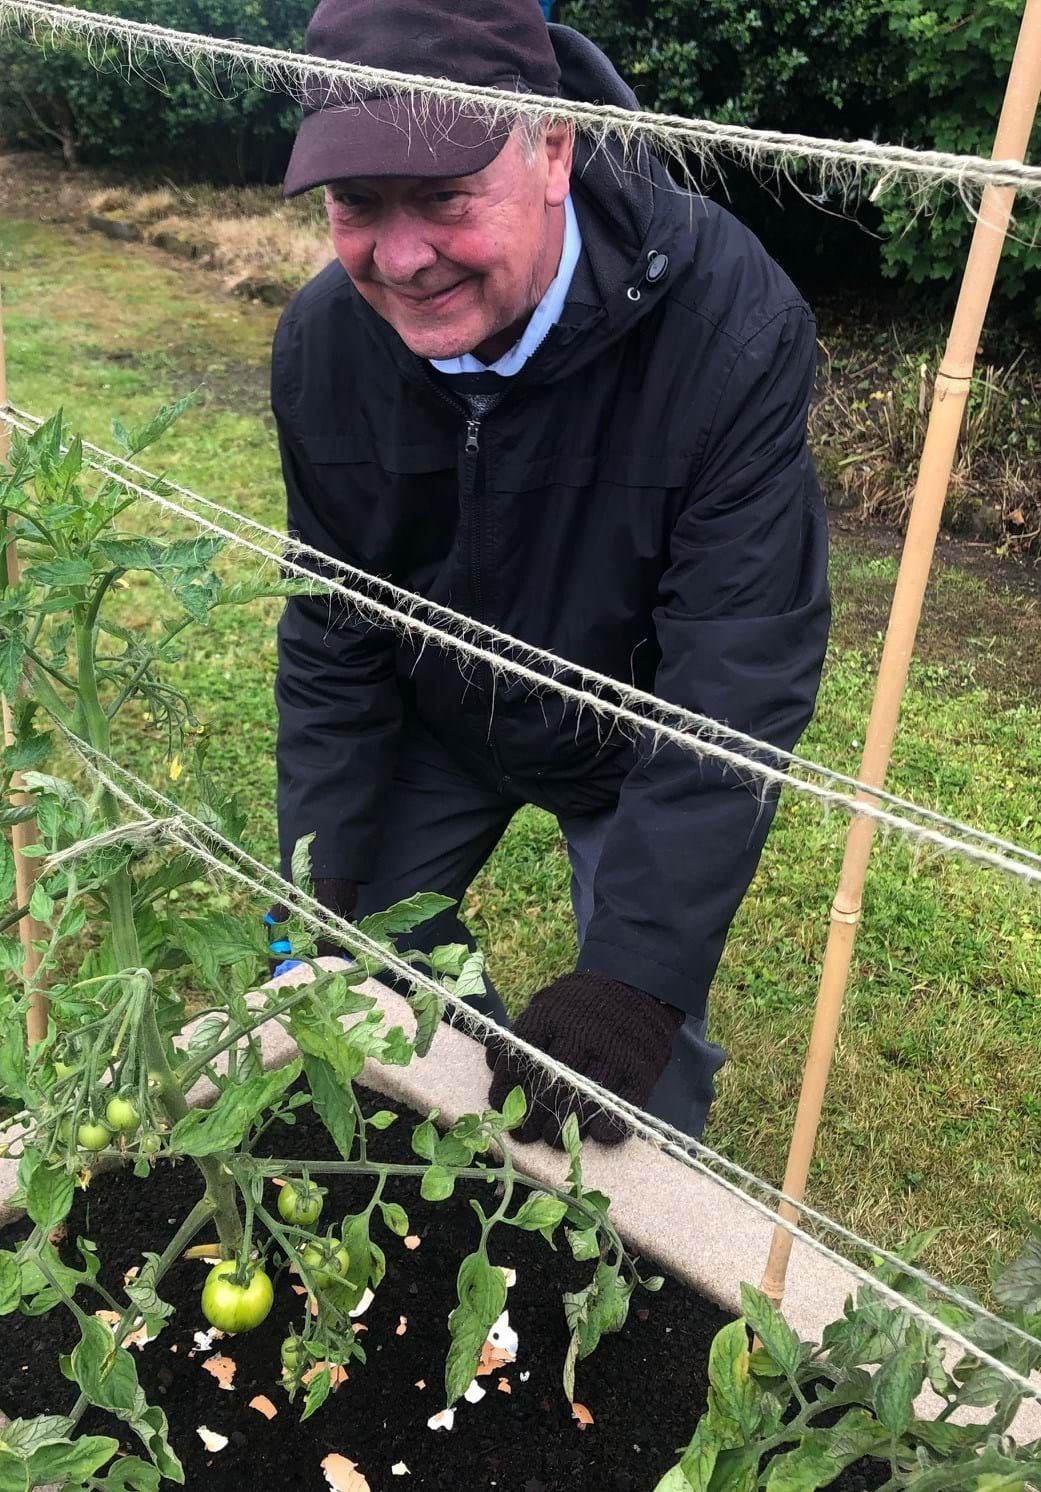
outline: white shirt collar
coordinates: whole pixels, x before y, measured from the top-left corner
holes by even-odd
[[[535,309],[520,339],[492,365],[486,365],[470,353],[445,360],[430,360],[433,367],[442,374],[482,373],[488,371],[507,377],[515,375],[536,351],[550,330],[560,320],[582,248],[581,233],[571,197],[565,200],[565,230],[560,262],[556,276]]]

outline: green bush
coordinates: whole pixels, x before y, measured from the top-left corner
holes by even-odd
[[[989,155],[1018,30],[1021,0],[999,0],[980,8],[964,0],[791,0],[778,4],[752,6],[733,0],[566,0],[560,18],[596,40],[635,89],[643,107],[759,127]],[[742,169],[727,167],[725,193],[704,183],[712,196],[724,197],[802,283],[814,258],[822,271],[832,265],[841,279],[870,270],[906,282],[940,282],[948,293],[956,289],[973,222],[955,193],[919,213],[903,188],[889,188],[876,204],[845,205],[834,190],[819,210],[783,182],[766,193]],[[1041,249],[1010,239],[1004,254],[996,294],[1029,310],[1041,294]],[[1018,236],[1028,241],[1038,217],[1024,208]],[[809,194],[818,190],[809,174],[797,183]],[[1041,141],[1041,126],[1034,135],[1035,156]]]
[[[130,72],[119,48],[105,48],[99,70],[80,47],[41,47],[12,33],[0,40],[0,73],[6,84],[0,92],[0,138],[61,147],[67,162],[113,162],[132,168],[159,166],[199,178],[239,182],[277,180],[284,170],[299,114],[296,104],[284,93],[234,84],[227,78],[200,78],[180,63],[147,61]],[[85,0],[85,7],[180,30],[240,39],[261,45],[301,50],[306,22],[313,8],[312,0],[142,0]]]

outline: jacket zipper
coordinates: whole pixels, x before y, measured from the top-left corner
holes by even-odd
[[[480,419],[467,418],[463,454],[463,478],[461,495],[469,516],[469,569],[475,619],[481,619],[483,600],[481,553],[484,535],[481,512],[476,493],[478,464],[480,452]]]

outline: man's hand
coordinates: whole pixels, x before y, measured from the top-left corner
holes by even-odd
[[[341,918],[351,919],[358,897],[358,883],[344,879],[327,878],[314,881],[314,896],[326,908]],[[291,958],[292,948],[288,939],[279,938],[275,929],[290,918],[290,912],[282,903],[274,905],[265,915],[264,922],[269,931],[269,949],[272,956],[269,960],[269,973],[272,978],[298,966],[300,961]],[[345,951],[341,946],[327,938],[318,938],[316,949],[317,956],[345,956]]]
[[[517,1035],[636,1106],[644,1106],[668,1062],[675,1036],[685,1017],[683,1012],[627,985],[598,974],[574,971],[537,992],[513,1028]],[[513,1136],[525,1143],[541,1139],[562,1149],[561,1130],[569,1111],[577,1115],[581,1134],[604,1144],[619,1144],[629,1132],[622,1120],[599,1109],[594,1101],[553,1080],[505,1042],[489,1040],[486,1060],[493,1071],[490,1104],[499,1110],[513,1086],[522,1085],[529,1106],[523,1123]]]

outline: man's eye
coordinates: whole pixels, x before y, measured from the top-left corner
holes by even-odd
[[[363,209],[369,205],[369,200],[363,197],[349,194],[335,196],[334,201],[335,205],[345,210],[354,211]]]
[[[448,205],[461,203],[465,194],[457,191],[447,191],[436,192],[429,195],[428,200],[436,205]]]

